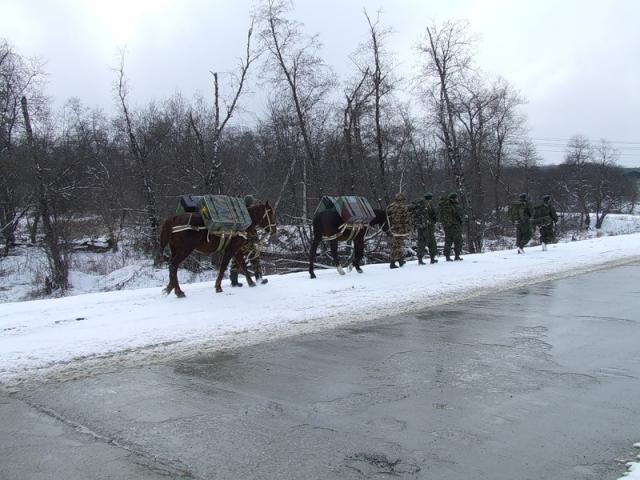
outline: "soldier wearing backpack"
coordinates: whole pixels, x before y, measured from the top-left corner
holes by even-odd
[[[466,219],[466,214],[458,201],[458,197],[457,193],[453,192],[446,197],[441,198],[439,204],[439,210],[440,220],[445,233],[445,243],[443,252],[447,261],[462,261],[461,255],[463,242],[463,225]],[[453,260],[450,257],[452,246],[454,251],[455,256]]]
[[[518,250],[518,254],[524,254],[524,247],[528,244],[531,239],[532,235],[531,219],[533,215],[533,210],[529,201],[526,192],[519,195],[519,200],[512,202],[510,210],[510,216],[511,220],[516,226],[516,245]]]
[[[534,218],[533,223],[539,226],[540,234],[540,241],[542,245],[542,250],[546,252],[547,244],[556,242],[555,235],[555,225],[559,219],[557,213],[551,202],[551,195],[544,195],[542,203],[536,206],[534,210]]]
[[[430,193],[425,193],[424,198],[416,201],[411,205],[409,211],[411,222],[417,230],[417,253],[419,265],[424,265],[423,259],[427,246],[429,253],[431,264],[437,263],[437,245],[435,237],[435,231],[437,219],[437,214],[432,202],[433,195]]]

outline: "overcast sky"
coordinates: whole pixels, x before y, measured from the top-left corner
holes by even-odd
[[[382,23],[394,30],[388,46],[397,55],[399,73],[409,79],[414,74],[417,57],[414,47],[432,21],[467,19],[473,32],[478,35],[477,60],[482,70],[506,77],[529,102],[524,108],[532,135],[546,161],[559,161],[565,140],[578,132],[595,141],[603,137],[619,143],[622,164],[640,167],[640,136],[638,119],[640,112],[640,0],[605,1],[401,0],[296,0],[293,15],[304,24],[306,33],[317,33],[324,46],[322,56],[343,80],[353,71],[348,55],[368,36],[363,7],[372,14],[381,9]],[[164,99],[179,91],[189,98],[196,92],[207,93],[211,88],[210,70],[233,71],[241,55],[254,1],[243,0],[0,0],[0,37],[5,37],[22,55],[42,57],[47,60],[48,92],[60,106],[68,97],[78,97],[86,104],[114,110],[112,87],[118,47],[127,46],[127,71],[133,104],[142,104],[151,99]],[[249,109],[260,95],[243,99]]]

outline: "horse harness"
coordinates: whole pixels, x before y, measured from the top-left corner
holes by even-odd
[[[349,231],[347,238],[343,240],[348,242],[352,240],[363,230],[367,230],[368,225],[360,223],[343,223],[339,228],[337,233],[333,235],[329,236],[322,236],[322,241],[332,241],[343,235],[347,230],[351,230]]]
[[[247,239],[247,235],[246,232],[234,231],[214,231],[208,230],[207,235],[207,243],[210,243],[210,237],[212,233],[220,238],[218,246],[215,250],[215,252],[219,252],[225,249],[231,242],[233,238],[238,236]],[[192,214],[190,214],[187,224],[172,227],[172,233],[177,233],[189,230],[199,232],[208,228],[205,226],[197,226],[191,225]],[[271,223],[271,220],[268,214],[269,210],[265,208],[265,212],[262,218],[267,218],[267,226],[263,228],[269,233],[269,237],[273,232],[273,227],[277,227],[275,223]],[[265,238],[261,239],[256,246],[254,258],[259,255],[258,251],[261,251],[262,247],[268,239],[266,235]]]
[[[225,249],[235,237],[243,237],[246,241],[247,237],[246,232],[227,230],[229,231],[217,231],[213,232],[205,226],[196,226],[190,224],[192,216],[192,214],[190,214],[187,224],[172,227],[172,233],[177,233],[189,230],[199,232],[203,230],[207,230],[207,243],[210,243],[210,236],[212,235],[220,237],[218,246],[215,250],[215,252],[219,252]]]

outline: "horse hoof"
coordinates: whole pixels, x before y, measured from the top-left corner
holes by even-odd
[[[316,279],[316,275],[312,273],[311,275],[310,273],[310,278],[312,279]]]
[[[359,268],[356,269],[357,273],[361,274],[362,272],[363,274],[363,270]]]
[[[220,287],[216,287],[215,289],[216,293],[222,293],[223,291],[224,290]]]
[[[338,265],[337,270],[340,275],[345,275],[345,273],[344,269],[340,266],[339,267]]]
[[[257,285],[253,282],[249,283],[248,282],[249,287],[254,287]]]
[[[181,292],[176,292],[176,296],[179,298],[184,298],[186,296],[184,292],[180,291]]]

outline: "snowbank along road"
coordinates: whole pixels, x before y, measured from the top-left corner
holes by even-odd
[[[214,294],[213,282],[185,285],[186,299],[164,296],[159,288],[91,294],[56,299],[0,304],[0,383],[11,389],[24,382],[64,379],[106,371],[125,365],[131,365],[187,356],[212,350],[233,347],[297,333],[308,332],[392,314],[412,311],[483,293],[505,289],[630,261],[640,257],[640,234],[599,238],[550,246],[548,252],[542,252],[539,247],[527,249],[527,255],[516,255],[513,250],[465,256],[465,261],[424,266],[411,262],[401,269],[390,270],[387,265],[364,265],[364,274],[337,275],[334,270],[318,272],[318,278],[310,281],[307,272],[271,277],[268,285],[255,288],[232,289],[227,286],[223,294]]]

